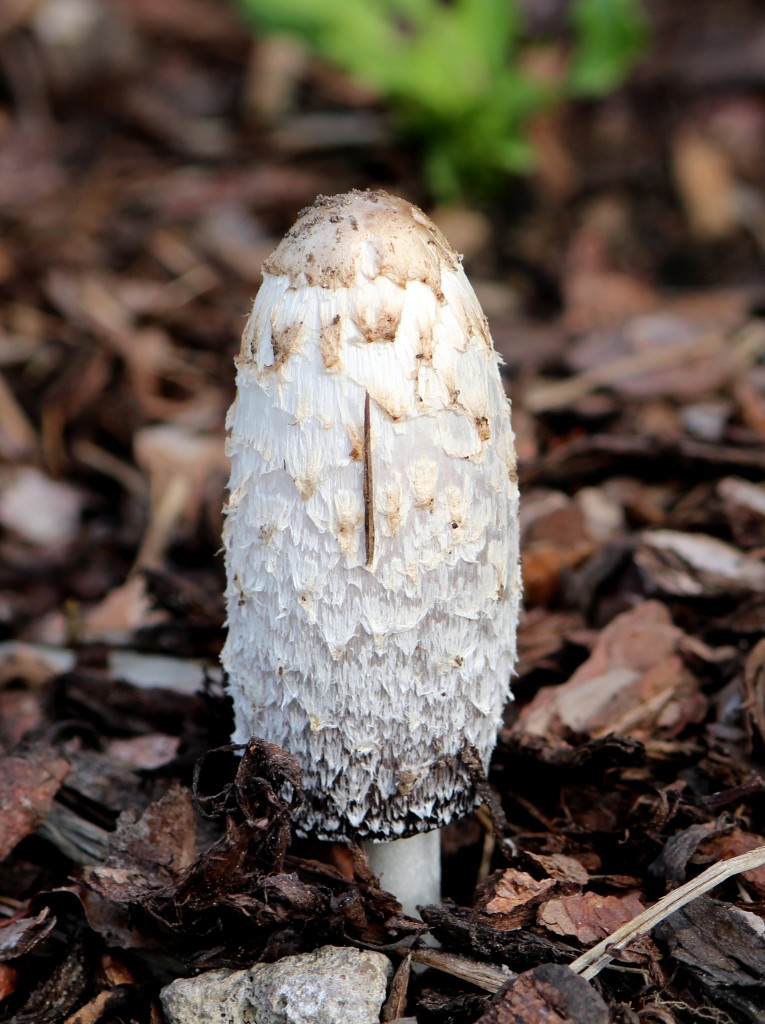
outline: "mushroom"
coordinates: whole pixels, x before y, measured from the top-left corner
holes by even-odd
[[[333,840],[345,837],[364,840],[373,866],[407,909],[440,898],[438,828],[475,808],[475,792],[460,755],[466,747],[475,748],[487,767],[514,667],[520,591],[516,460],[509,411],[488,326],[456,253],[420,208],[380,191],[355,192],[319,199],[303,212],[263,267],[263,281],[243,335],[237,375],[237,396],[227,418],[232,466],[224,535],[227,570],[228,635],[222,657],[235,707],[237,742],[258,735],[290,751],[301,762],[306,798],[296,820],[298,834]]]

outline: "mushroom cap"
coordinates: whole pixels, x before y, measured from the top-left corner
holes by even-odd
[[[229,414],[231,475],[225,530],[229,632],[222,657],[234,702],[238,741],[256,734],[289,750],[301,761],[307,798],[295,821],[299,832],[332,839],[344,834],[383,840],[433,829],[471,810],[476,798],[460,751],[473,746],[488,765],[513,668],[519,597],[517,478],[509,410],[485,318],[455,253],[420,209],[381,192],[353,192],[320,200],[301,216],[264,266],[264,279],[243,336],[237,374],[237,398]]]

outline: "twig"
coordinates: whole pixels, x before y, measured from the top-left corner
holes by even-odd
[[[365,394],[364,417],[364,463],[363,494],[365,510],[365,528],[366,564],[368,568],[373,568],[374,564],[375,542],[374,505],[374,484],[372,454],[371,414],[370,396],[368,390]]]
[[[489,782],[482,765],[478,750],[474,747],[467,745],[460,752],[460,761],[467,771],[491,823],[493,836],[495,841],[506,858],[511,862],[517,854],[517,848],[514,842],[505,834],[508,829],[508,823],[498,795]]]
[[[37,435],[29,419],[11,390],[4,377],[0,373],[0,434],[2,441],[0,448],[4,457],[9,460],[33,459],[39,450]]]
[[[517,975],[508,968],[502,968],[465,957],[430,948],[412,949],[411,956],[414,961],[461,979],[492,993],[496,992]]]

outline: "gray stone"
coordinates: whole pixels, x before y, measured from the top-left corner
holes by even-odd
[[[160,997],[168,1024],[235,1024],[256,1019],[249,1015],[245,992],[251,971],[214,970],[189,979],[178,979],[161,990]]]
[[[378,1024],[392,967],[387,957],[382,954],[348,948],[326,946],[311,953],[288,957],[274,964],[258,964],[244,971],[215,970],[193,978],[176,980],[162,990],[161,999],[168,1024]]]

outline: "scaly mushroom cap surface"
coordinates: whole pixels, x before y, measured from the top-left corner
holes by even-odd
[[[237,741],[261,736],[295,754],[301,762],[307,798],[296,823],[302,833],[332,839],[342,834],[386,840],[435,828],[473,809],[474,793],[459,754],[471,744],[488,764],[513,669],[519,597],[517,474],[509,411],[485,317],[454,251],[421,209],[381,192],[355,192],[318,199],[299,219],[264,265],[264,279],[244,333],[237,363],[237,398],[229,413],[230,494],[224,534],[227,568],[228,636],[223,655],[235,707]]]

